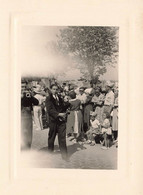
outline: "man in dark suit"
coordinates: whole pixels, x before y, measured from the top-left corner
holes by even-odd
[[[58,90],[58,86],[56,84],[52,84],[50,88],[51,88],[51,93],[46,99],[46,108],[49,115],[49,127],[48,144],[48,150],[51,152],[55,151],[54,150],[54,143],[56,135],[57,134],[58,134],[58,138],[59,146],[63,160],[67,160],[67,154],[66,137],[66,111],[69,105],[70,104],[65,104],[62,98],[60,98],[57,94]]]

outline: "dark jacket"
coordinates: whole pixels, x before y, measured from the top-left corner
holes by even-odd
[[[55,99],[51,93],[46,99],[46,103],[45,101],[47,113],[49,114],[49,117],[50,121],[59,121],[59,119],[58,114],[61,113],[65,113],[70,105],[69,103],[65,103],[62,98],[58,96],[59,101],[55,100]]]

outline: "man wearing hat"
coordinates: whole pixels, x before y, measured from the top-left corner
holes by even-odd
[[[103,108],[104,112],[106,112],[111,113],[112,107],[113,109],[114,101],[114,94],[112,90],[112,89],[114,85],[114,84],[109,81],[106,83],[106,89],[107,93],[105,97],[104,106],[104,110]]]

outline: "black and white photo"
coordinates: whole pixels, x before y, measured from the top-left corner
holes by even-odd
[[[38,168],[94,169],[116,170],[118,168],[117,164],[118,158],[118,136],[118,114],[119,110],[118,106],[119,82],[118,75],[119,41],[119,26],[34,26],[23,25],[21,29],[20,53],[21,79],[21,155],[28,153],[33,163],[31,166]]]

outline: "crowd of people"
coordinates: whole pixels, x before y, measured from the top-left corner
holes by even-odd
[[[101,148],[107,150],[115,143],[118,148],[118,141],[117,143],[118,135],[118,87],[113,84],[112,82],[108,81],[104,88],[100,86],[92,86],[88,88],[82,87],[72,87],[64,83],[61,85],[55,83],[50,86],[50,88],[38,85],[29,89],[26,82],[24,87],[21,92],[21,122],[22,126],[21,130],[22,140],[21,149],[27,149],[31,148],[32,139],[33,123],[35,124],[37,130],[41,131],[45,128],[49,127],[48,138],[48,148],[49,152],[54,152],[54,143],[56,135],[58,135],[59,146],[63,159],[67,160],[67,151],[66,138],[69,137],[70,142],[76,143],[89,144],[90,146],[94,146],[97,144],[101,144]]]

